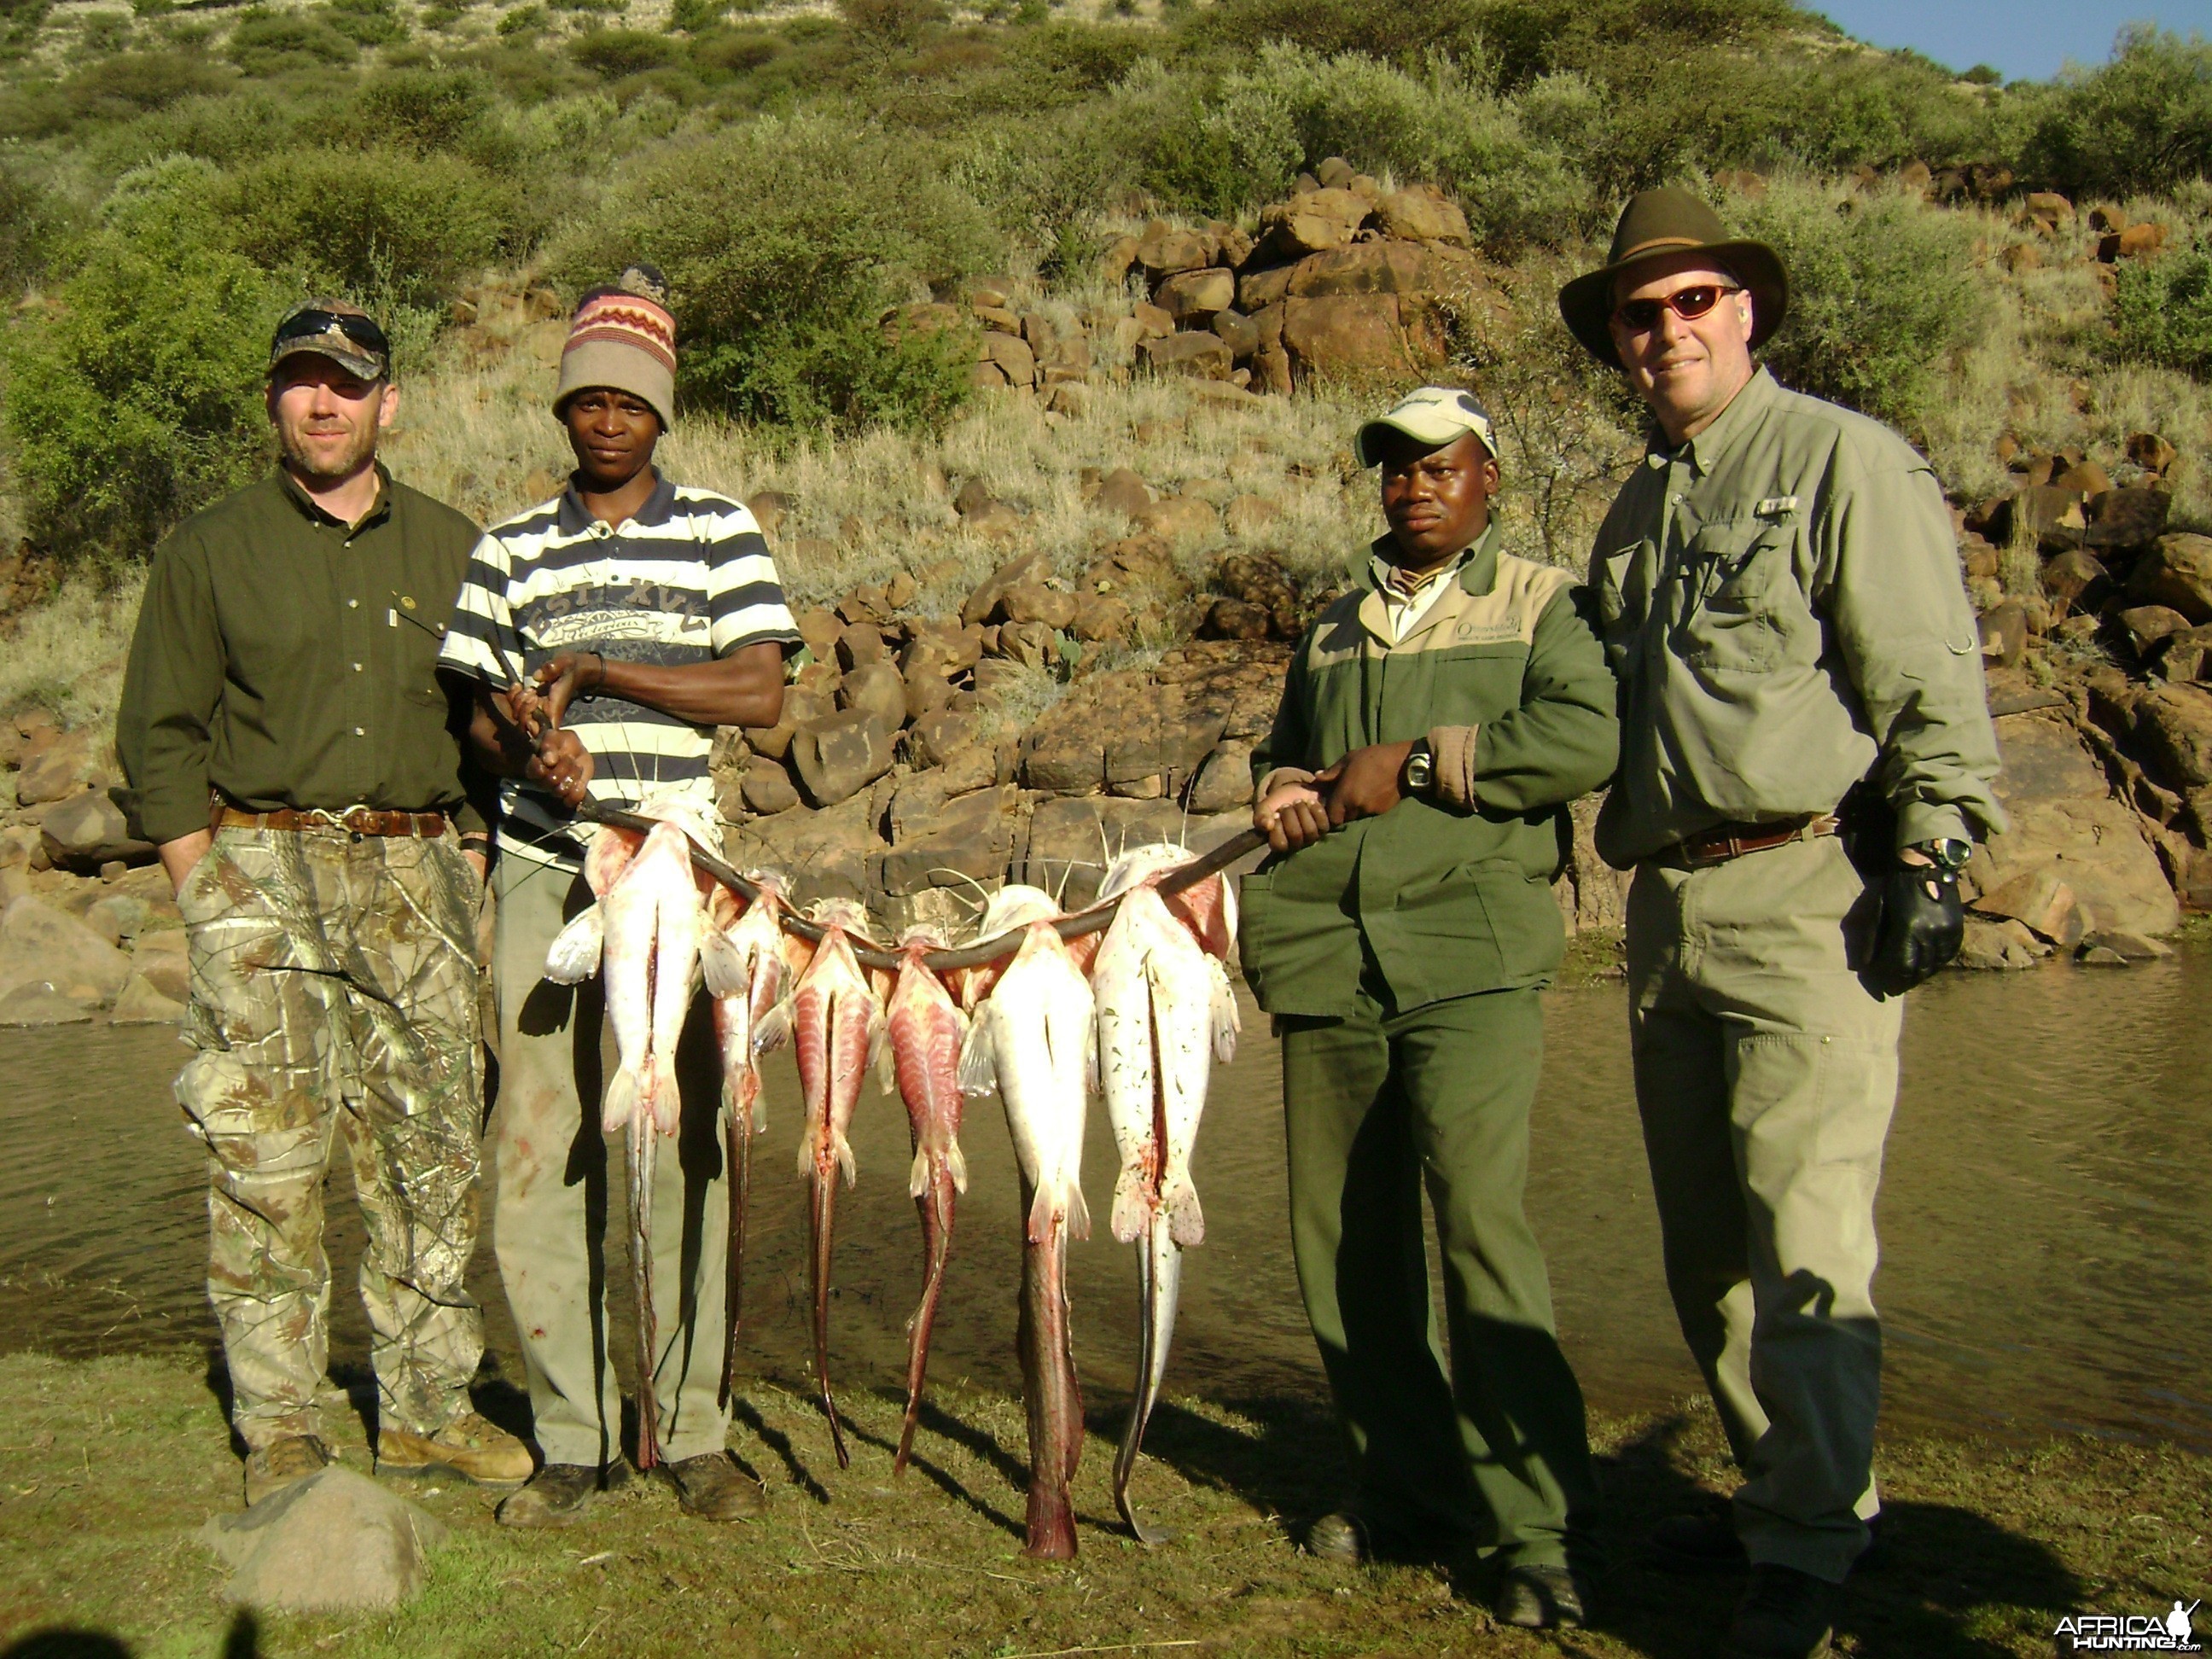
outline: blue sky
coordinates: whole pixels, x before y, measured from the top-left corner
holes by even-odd
[[[2148,21],[2184,36],[2194,31],[2212,37],[2212,0],[2135,0],[2135,3],[2111,3],[2109,0],[1805,0],[1855,37],[1887,48],[1911,47],[1958,70],[1985,62],[2011,78],[2048,79],[2069,58],[2088,64],[2108,58],[2116,33],[2125,22]]]

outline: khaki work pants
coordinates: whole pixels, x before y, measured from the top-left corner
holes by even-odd
[[[210,1160],[209,1293],[223,1336],[237,1433],[254,1449],[288,1435],[323,1432],[315,1393],[326,1374],[329,1282],[322,1193],[335,1133],[343,1133],[369,1240],[358,1279],[371,1327],[381,1422],[430,1436],[464,1408],[483,1346],[481,1314],[463,1285],[477,1239],[481,1065],[472,920],[479,889],[453,838],[354,837],[346,832],[224,828],[185,882],[178,900],[187,925],[191,987],[186,1038],[197,1048],[173,1092]]]
[[[599,980],[561,987],[543,977],[548,948],[565,921],[592,902],[581,876],[508,853],[493,866],[497,907],[494,965],[501,1069],[494,1126],[495,1150],[495,1250],[525,1358],[538,1443],[547,1462],[599,1467],[622,1453],[619,1389],[610,1352],[635,1352],[632,1330],[611,1331],[607,1310],[609,1196],[627,1191],[625,1133],[603,1135],[599,1105],[617,1065]],[[655,1164],[652,1243],[658,1349],[652,1364],[662,1455],[671,1462],[725,1448],[729,1413],[716,1402],[725,1348],[728,1197],[721,1130],[720,1069],[708,999],[695,1000],[677,1055],[682,1106],[678,1136],[660,1143]]]
[[[1595,1500],[1582,1395],[1556,1340],[1546,1262],[1523,1213],[1530,1113],[1540,1063],[1542,1026],[1538,993],[1516,989],[1459,997],[1394,1015],[1364,989],[1351,1017],[1280,1020],[1292,1242],[1301,1290],[1355,1468],[1354,1506],[1386,1545],[1422,1552],[1467,1543],[1496,1547],[1511,1564],[1559,1566],[1579,1552]],[[1450,1359],[1440,1343],[1425,1251],[1421,1204],[1425,1182],[1437,1220]]]
[[[1733,1500],[1737,1529],[1753,1562],[1779,1564],[1839,1583],[1865,1547],[1875,1502],[1870,1466],[1881,1384],[1881,1331],[1869,1291],[1878,1257],[1873,1211],[1896,1090],[1902,1000],[1870,995],[1853,970],[1874,916],[1863,881],[1836,837],[1793,842],[1694,871],[1647,861],[1636,871],[1626,915],[1631,1035],[1638,1103],[1662,1232],[1668,1281],[1684,1334],[1709,1386],[1745,1480]]]

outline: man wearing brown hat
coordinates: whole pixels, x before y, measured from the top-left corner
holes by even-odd
[[[117,733],[136,822],[158,848],[187,925],[191,984],[187,1037],[196,1049],[174,1091],[210,1163],[210,1297],[222,1333],[248,1503],[327,1463],[323,1413],[329,1282],[321,1194],[335,1133],[343,1133],[369,1240],[360,1276],[379,1390],[377,1459],[381,1467],[519,1483],[532,1468],[527,1448],[474,1413],[466,1393],[483,1349],[481,1316],[463,1281],[476,1242],[480,1067],[474,933],[482,884],[456,831],[467,812],[455,715],[435,674],[441,637],[477,532],[465,516],[392,481],[374,454],[398,407],[385,335],[357,307],[314,299],[287,313],[272,339],[266,398],[282,459],[271,476],[191,517],[155,551],[129,661]]]
[[[477,547],[445,647],[444,667],[471,687],[477,710],[471,737],[481,763],[501,777],[492,888],[498,905],[492,972],[500,1025],[494,1243],[523,1351],[544,1468],[497,1512],[506,1526],[564,1527],[627,1476],[605,1296],[609,1168],[623,1156],[601,1133],[601,1095],[617,1069],[603,1048],[600,986],[558,984],[547,976],[548,951],[567,922],[592,903],[574,807],[586,798],[614,807],[690,796],[711,820],[715,803],[708,765],[716,726],[773,726],[781,713],[786,656],[800,643],[763,538],[743,504],[664,478],[653,459],[674,410],[675,328],[656,272],[634,266],[618,284],[587,292],[574,312],[551,405],[578,464],[561,494],[494,527]],[[681,1108],[676,1145],[655,1161],[651,1253],[658,1346],[640,1385],[653,1389],[660,1469],[688,1515],[723,1522],[757,1513],[763,1493],[727,1456],[728,1400],[723,1394],[729,1172],[723,1164],[721,1076],[707,998],[696,996],[676,1060]],[[524,724],[540,733],[534,749],[518,735]]]
[[[1596,828],[1600,853],[1634,873],[1626,939],[1636,1084],[1674,1305],[1744,1474],[1731,1512],[1670,1521],[1654,1540],[1683,1563],[1751,1565],[1752,1579],[1729,1632],[1730,1651],[1764,1659],[1827,1653],[1841,1583],[1868,1542],[1881,1341],[1869,1289],[1876,1261],[1873,1205],[1896,1086],[1902,994],[1955,955],[1962,932],[1956,877],[1973,836],[2000,829],[1995,741],[1947,506],[1927,462],[1878,422],[1779,386],[1751,355],[1782,323],[1789,294],[1780,259],[1761,243],[1730,239],[1707,204],[1677,189],[1641,193],[1624,210],[1607,264],[1565,285],[1559,307],[1579,342],[1626,376],[1655,421],[1650,447],[1600,528],[1591,569],[1607,653],[1621,686],[1622,765]]]

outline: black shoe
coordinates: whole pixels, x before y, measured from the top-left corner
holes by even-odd
[[[659,1474],[678,1494],[680,1507],[687,1513],[711,1522],[729,1522],[753,1518],[764,1511],[767,1501],[763,1486],[738,1468],[726,1452],[711,1452],[660,1466]]]
[[[1748,1565],[1747,1554],[1727,1510],[1717,1508],[1667,1516],[1648,1534],[1648,1541],[1663,1568],[1680,1572],[1742,1571]]]
[[[495,1517],[502,1525],[519,1528],[560,1528],[574,1523],[602,1492],[619,1490],[629,1483],[629,1473],[627,1465],[617,1462],[604,1467],[548,1463],[498,1505]]]
[[[1500,1624],[1529,1629],[1581,1627],[1586,1621],[1585,1593],[1580,1580],[1565,1566],[1518,1565],[1507,1568],[1491,1601],[1492,1611]]]
[[[1348,1511],[1334,1511],[1317,1519],[1309,1528],[1304,1542],[1305,1553],[1320,1559],[1343,1565],[1359,1565],[1372,1559],[1372,1546],[1368,1526],[1359,1516]]]
[[[1739,1604],[1729,1632],[1725,1650],[1731,1659],[1824,1659],[1829,1655],[1835,1618],[1841,1601],[1841,1587],[1795,1569],[1774,1564],[1754,1565],[1751,1580]]]

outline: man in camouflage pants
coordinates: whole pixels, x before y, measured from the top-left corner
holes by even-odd
[[[513,1484],[532,1472],[528,1447],[476,1414],[466,1393],[483,1348],[481,1314],[464,1286],[476,1240],[481,1085],[473,918],[481,891],[482,854],[465,850],[460,755],[435,669],[441,637],[477,532],[464,516],[390,480],[374,453],[397,407],[382,331],[354,307],[312,301],[280,323],[271,350],[268,402],[283,455],[276,473],[187,520],[156,551],[131,652],[117,736],[139,827],[158,846],[188,927],[191,987],[188,1038],[198,1050],[175,1085],[190,1127],[210,1156],[210,1297],[223,1334],[248,1504],[328,1462],[318,1391],[325,1374],[328,1290],[322,1187],[335,1135],[343,1133],[369,1237],[359,1279],[374,1335],[380,1466]]]

